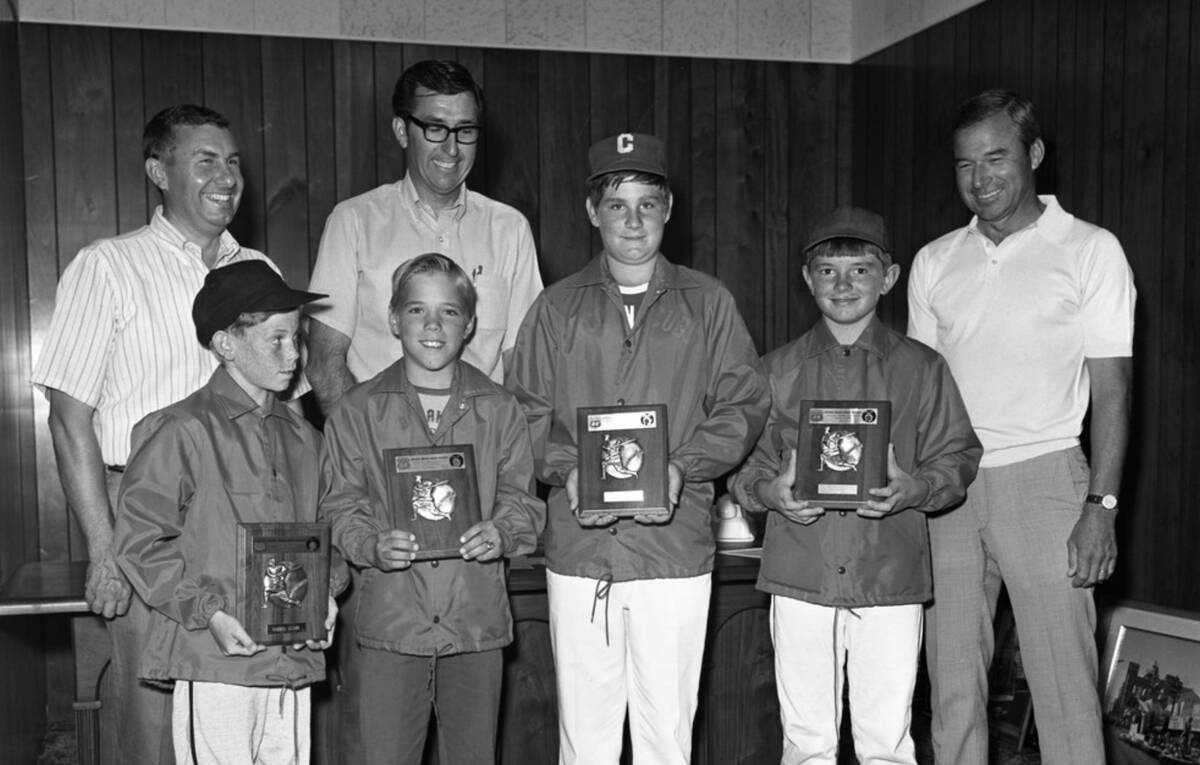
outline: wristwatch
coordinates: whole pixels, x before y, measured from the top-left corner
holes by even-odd
[[[1108,510],[1113,510],[1117,508],[1118,500],[1114,494],[1106,494],[1102,495],[1094,494],[1087,494],[1084,501],[1089,504],[1096,504]]]

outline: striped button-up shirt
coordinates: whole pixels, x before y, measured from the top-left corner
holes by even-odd
[[[208,271],[200,249],[167,221],[159,207],[148,225],[125,235],[98,241],[82,249],[64,271],[59,284],[50,328],[34,367],[32,382],[41,389],[56,389],[96,409],[94,424],[105,464],[124,465],[129,453],[132,427],[145,416],[185,397],[205,385],[217,366],[216,357],[198,342],[191,316],[192,303]],[[228,232],[222,232],[216,267],[247,259],[269,260],[262,253],[241,247]]]

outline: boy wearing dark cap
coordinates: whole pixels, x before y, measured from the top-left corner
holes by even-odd
[[[758,588],[772,595],[771,620],[777,687],[784,729],[783,763],[837,763],[843,685],[848,681],[855,752],[861,763],[915,763],[910,724],[924,605],[932,596],[929,547],[925,513],[948,509],[961,500],[976,471],[982,451],[945,360],[930,348],[884,326],[875,315],[876,303],[895,285],[900,269],[893,263],[882,217],[857,207],[839,207],[817,223],[804,250],[803,276],[823,316],[808,333],[764,357],[773,398],[770,416],[756,448],[730,484],[736,498],[747,510],[769,511]],[[804,445],[797,449],[802,400],[884,400],[892,404],[886,486],[870,489],[873,498],[860,510],[826,510],[793,497],[797,460],[816,459]]]
[[[197,338],[219,358],[220,365],[203,389],[142,419],[132,431],[132,450],[119,494],[114,543],[118,563],[135,590],[155,612],[139,674],[148,681],[175,682],[172,728],[176,761],[192,763],[242,762],[275,763],[308,762],[310,745],[310,685],[324,678],[323,641],[287,649],[256,644],[234,616],[237,523],[313,521],[327,481],[319,433],[275,396],[289,387],[297,368],[299,307],[323,296],[291,289],[265,261],[249,260],[209,271],[192,305]],[[331,594],[326,629],[332,630],[337,607]],[[344,571],[331,566],[331,576],[344,577]]]
[[[591,146],[586,210],[604,248],[584,269],[547,289],[534,303],[520,329],[506,383],[522,403],[531,428],[537,478],[551,487],[545,541],[551,636],[557,672],[561,763],[617,763],[627,706],[634,762],[680,765],[689,761],[715,549],[710,520],[714,480],[737,465],[755,441],[769,407],[766,381],[752,341],[729,291],[715,278],[669,262],[659,250],[672,205],[661,141],[651,136],[624,132]],[[668,406],[669,512],[629,519],[579,517],[576,417],[578,407],[664,404]]]

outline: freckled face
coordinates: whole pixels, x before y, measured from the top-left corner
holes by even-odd
[[[850,256],[816,257],[801,270],[822,314],[831,322],[848,327],[866,327],[881,296],[890,290],[899,274],[899,267],[894,264],[885,268],[879,258],[872,254]]]
[[[406,287],[403,299],[390,316],[391,331],[403,344],[406,375],[414,384],[438,388],[449,387],[453,379],[453,363],[459,356],[466,338],[474,328],[474,317],[469,317],[450,276],[439,272],[414,275]]]
[[[230,372],[245,389],[247,384],[264,391],[282,392],[288,388],[294,375],[299,357],[299,310],[273,314],[261,323],[230,334],[233,351],[233,361],[229,366]]]

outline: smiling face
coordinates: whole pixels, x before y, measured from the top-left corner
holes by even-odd
[[[454,202],[476,159],[477,144],[460,145],[456,135],[449,135],[441,144],[427,140],[421,127],[399,116],[393,119],[393,131],[405,154],[408,171],[421,199],[435,209],[441,209]],[[479,109],[472,92],[462,92],[450,95],[436,93],[424,87],[418,87],[413,102],[412,116],[425,123],[443,125],[451,128],[467,125],[479,125]]]
[[[979,229],[996,243],[1037,220],[1043,208],[1036,196],[1034,172],[1044,157],[1044,145],[1040,139],[1034,140],[1027,151],[1021,142],[1018,126],[1005,112],[998,112],[979,122],[960,129],[954,136],[954,147],[957,187],[965,205],[977,216]]]
[[[448,388],[453,380],[453,363],[459,356],[464,342],[474,328],[474,319],[464,305],[453,279],[446,273],[433,272],[415,274],[409,279],[402,298],[396,302],[390,316],[391,332],[401,341],[404,352],[403,360],[408,379],[415,385],[432,388]]]
[[[880,258],[868,249],[862,247],[858,253],[829,256],[816,254],[802,270],[803,276],[834,337],[841,343],[847,345],[853,343],[869,323],[879,299],[891,289],[899,275],[899,266],[892,264],[885,267]]]
[[[671,209],[671,195],[655,185],[633,181],[625,181],[614,187],[605,188],[599,202],[595,203],[589,198],[586,207],[590,222],[598,229],[611,270],[621,283],[645,283],[652,273],[655,259],[658,254]],[[621,274],[636,274],[631,281],[622,279]]]
[[[220,330],[213,337],[212,346],[221,358],[230,374],[239,384],[261,407],[269,392],[282,392],[288,388],[296,371],[299,355],[299,310],[271,314],[261,323],[231,331]]]
[[[146,160],[146,172],[162,193],[164,216],[183,233],[188,240],[202,246],[219,236],[232,221],[237,211],[244,186],[237,146],[229,130],[210,124],[196,126],[182,125],[175,126],[171,150],[161,159],[153,157]]]

